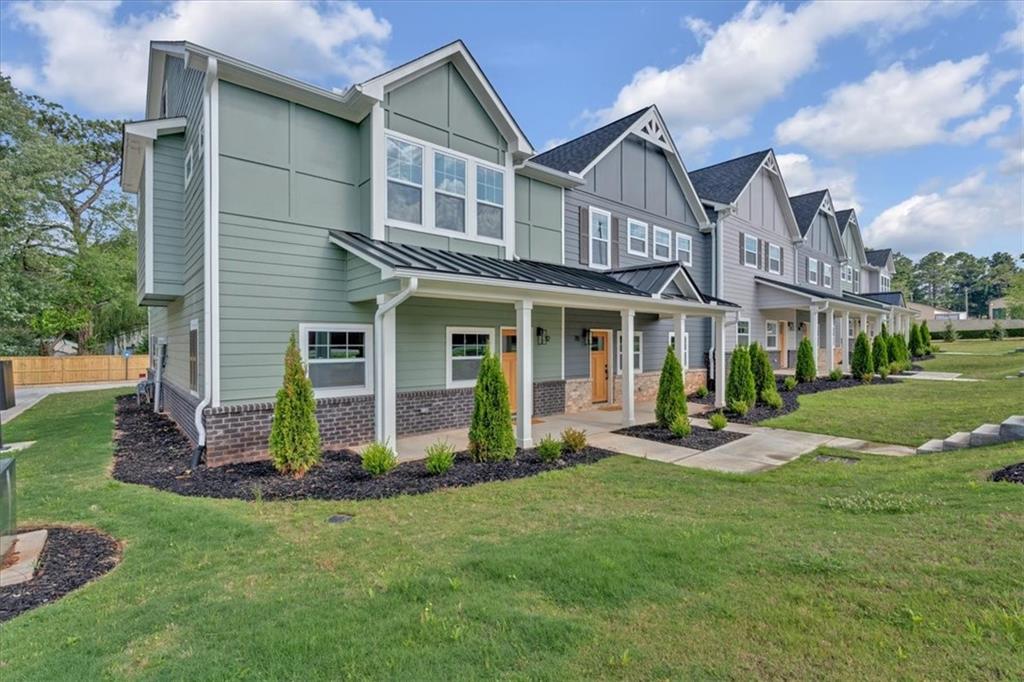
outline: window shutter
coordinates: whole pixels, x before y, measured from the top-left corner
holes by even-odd
[[[743,232],[739,232],[739,251],[740,265],[745,265],[745,235]]]
[[[824,270],[824,262],[819,259],[818,268],[818,280],[819,284],[824,285],[824,280],[823,276]]]
[[[809,282],[810,281],[809,276],[809,257],[805,255],[804,259],[805,265],[805,282]]]
[[[589,261],[589,210],[582,205],[579,209],[579,260],[581,264],[588,265]]]
[[[764,240],[759,240],[759,268],[764,271],[768,271],[768,242]]]
[[[779,274],[780,276],[784,274],[784,251],[780,246],[780,254]]]
[[[620,247],[619,243],[620,237],[620,221],[618,217],[612,217],[611,222],[611,267],[615,268],[619,267],[620,259]]]

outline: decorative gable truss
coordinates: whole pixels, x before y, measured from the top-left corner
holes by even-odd
[[[836,248],[837,259],[841,265],[849,259],[842,239],[829,189],[826,189],[818,211],[826,215],[827,217],[833,242]]]

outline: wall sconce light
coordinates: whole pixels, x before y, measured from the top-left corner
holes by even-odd
[[[591,342],[591,338],[590,336],[591,332],[589,328],[583,328],[581,331],[581,335],[576,339],[581,341],[585,345],[589,346]]]
[[[537,327],[536,330],[537,345],[546,345],[550,340],[550,336],[547,330],[541,327]]]
[[[787,329],[791,331],[794,329],[794,323],[791,321],[787,321]]]

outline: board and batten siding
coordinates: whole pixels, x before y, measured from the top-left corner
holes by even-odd
[[[860,291],[865,292],[869,290],[865,288],[866,283],[863,271],[863,263],[860,256],[853,233],[853,231],[859,229],[856,225],[849,224],[843,236],[843,242],[848,258],[848,265],[852,268],[851,272],[855,272],[859,273],[861,287]],[[841,291],[854,292],[854,282],[841,281]]]
[[[805,235],[804,241],[798,246],[797,253],[798,278],[796,283],[801,286],[820,290],[825,293],[840,295],[841,291],[839,272],[838,250],[834,239],[829,216],[819,210]],[[814,284],[808,281],[807,268],[809,258],[814,258],[818,260],[818,283]],[[822,276],[823,266],[826,262],[832,266],[832,287],[824,287]]]
[[[495,338],[494,349],[500,353],[500,327],[516,327],[516,313],[513,304],[414,297],[399,305],[396,311],[397,361],[397,387],[399,391],[443,389],[446,383],[447,327],[477,327],[491,330]],[[543,327],[551,338],[546,344],[538,344],[532,331],[529,342],[533,344],[535,382],[561,379],[561,308],[537,306],[532,311],[533,332],[537,327]]]
[[[184,184],[184,169],[182,164],[180,181],[183,185],[181,258],[182,262],[182,296],[164,307],[149,307],[150,336],[167,339],[167,362],[165,378],[186,393],[189,387],[188,339],[191,319],[199,320],[197,393],[202,397],[204,384],[204,356],[205,352],[204,307],[203,237],[204,233],[204,160],[203,131],[205,123],[202,103],[205,72],[192,68],[186,69],[182,59],[170,56],[166,63],[165,72],[166,106],[161,113],[166,117],[186,117],[186,123],[182,151],[182,161],[188,149],[192,149],[194,170],[189,181]],[[154,174],[154,194],[160,195],[159,177]],[[162,136],[159,141],[174,136]],[[154,157],[160,146],[154,147]]]
[[[229,404],[273,399],[283,377],[283,358],[290,334],[297,331],[299,323],[349,323],[372,324],[374,302],[349,302],[347,292],[346,253],[328,241],[328,230],[362,230],[359,186],[365,170],[359,159],[362,141],[358,125],[299,105],[222,81],[220,85],[220,267],[221,402]]]
[[[554,263],[562,263],[562,192],[561,188],[530,178],[518,175],[515,179],[515,209],[516,255],[522,259]]]
[[[154,141],[153,168],[153,271],[154,293],[180,296],[183,292],[184,266],[184,152],[185,146],[183,134],[162,135]]]

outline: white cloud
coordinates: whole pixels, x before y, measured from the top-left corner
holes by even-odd
[[[817,167],[807,155],[798,153],[776,154],[776,159],[790,195],[797,195],[812,191],[828,188],[837,209],[853,208],[859,212],[862,208],[855,188],[856,178],[855,173],[836,167]]]
[[[568,141],[569,138],[561,137],[555,137],[557,138],[552,138],[545,141],[540,150],[541,152],[549,150],[562,144]]]
[[[703,43],[710,39],[714,36],[714,30],[711,24],[706,20],[698,17],[688,16],[683,19],[683,24],[694,36],[698,43]]]
[[[971,142],[998,129],[1010,117],[1008,107],[997,107],[983,116],[963,123],[953,131],[948,126],[953,122],[979,113],[992,93],[1006,82],[997,76],[997,83],[983,82],[988,57],[979,55],[956,62],[946,60],[916,71],[907,70],[903,64],[897,63],[882,71],[875,71],[861,82],[842,85],[830,92],[824,104],[802,108],[776,127],[776,138],[783,144],[796,143],[832,154],[874,152],[912,147],[944,141]]]
[[[1011,15],[1015,21],[1015,26],[1011,29],[1003,33],[1000,40],[1000,48],[1013,50],[1024,51],[1024,5],[1014,0],[1010,0],[1007,4]]]
[[[820,47],[846,34],[870,30],[875,37],[883,31],[887,37],[920,25],[939,11],[959,11],[959,6],[912,2],[882,2],[806,3],[789,12],[782,4],[750,2],[736,15],[713,30],[704,20],[685,21],[686,25],[703,43],[700,53],[692,55],[682,63],[668,68],[645,67],[635,73],[630,83],[621,88],[614,102],[608,107],[584,114],[597,123],[605,123],[654,103],[658,105],[684,152],[698,151],[718,139],[729,139],[746,133],[750,128],[751,117],[764,104],[783,95],[790,83],[815,67]]]
[[[943,191],[914,195],[887,209],[874,219],[865,232],[865,243],[894,248],[912,257],[936,250],[949,253],[961,250],[978,253],[998,249],[1011,251],[1019,247],[1014,242],[1024,231],[1024,196],[1019,178],[1009,181],[988,182],[984,171],[970,175]]]
[[[70,101],[91,112],[106,114],[138,113],[144,98],[149,40],[187,40],[296,77],[329,79],[328,87],[359,80],[382,70],[385,60],[381,45],[390,35],[390,23],[354,2],[320,4],[309,1],[217,2],[177,0],[157,11],[118,17],[119,2],[24,3],[8,6],[12,20],[37,36],[44,52],[41,65],[3,64],[3,72],[12,74],[15,85],[54,99]]]

